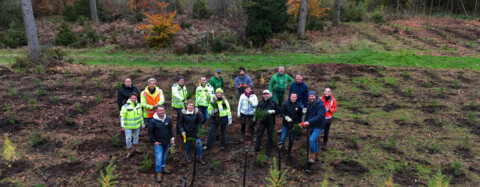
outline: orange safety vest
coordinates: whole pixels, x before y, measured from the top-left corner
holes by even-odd
[[[160,94],[156,94],[154,98],[152,98],[154,97],[146,92],[148,91],[144,91],[144,95],[146,99],[147,103],[147,104],[152,105],[156,105],[160,100]],[[155,111],[150,109],[146,109],[145,111],[147,114],[148,118],[152,118],[155,112]]]
[[[336,113],[337,107],[337,103],[335,99],[334,98],[333,94],[330,94],[331,98],[329,102],[327,103],[325,103],[325,99],[323,94],[321,98],[324,103],[325,108],[326,110],[330,109],[330,112],[325,111],[325,119],[331,119],[334,113],[335,111]]]

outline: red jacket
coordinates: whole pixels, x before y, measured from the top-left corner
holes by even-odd
[[[324,103],[325,108],[326,110],[325,115],[325,119],[330,119],[332,118],[334,113],[336,112],[337,108],[337,103],[335,99],[333,94],[330,94],[331,98],[326,102],[323,94],[321,97],[321,98]],[[330,110],[330,111],[327,110],[331,109]]]

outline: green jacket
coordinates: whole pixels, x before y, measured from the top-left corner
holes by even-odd
[[[219,88],[222,88],[220,89],[224,90],[224,86],[223,79],[220,75],[218,79],[217,80],[216,76],[213,76],[209,81],[210,85],[215,89],[212,90],[215,90]]]
[[[132,103],[129,99],[126,104],[122,106],[122,108],[120,112],[121,122],[121,127],[125,128],[126,129],[136,129],[138,128],[144,123],[142,113],[142,109],[141,104],[137,103]]]
[[[293,80],[289,75],[285,73],[281,76],[277,72],[276,74],[272,76],[271,81],[270,79],[269,90],[272,92],[284,92],[287,86],[293,82]]]

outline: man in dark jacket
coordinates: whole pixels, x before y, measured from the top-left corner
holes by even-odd
[[[323,101],[317,97],[316,91],[309,91],[309,98],[307,106],[307,110],[306,112],[304,125],[308,127],[308,131],[310,135],[309,141],[311,154],[309,154],[309,158],[308,162],[313,163],[317,157],[318,151],[318,144],[317,139],[323,130],[325,126],[325,109]]]
[[[308,101],[308,87],[303,81],[302,73],[298,72],[295,77],[296,81],[292,83],[289,94],[289,99],[292,92],[298,93],[297,94],[297,101],[304,107],[307,105]]]
[[[203,165],[207,164],[202,157],[202,143],[200,137],[197,137],[199,125],[201,128],[202,122],[202,118],[198,108],[194,108],[194,101],[190,99],[187,103],[187,108],[182,110],[179,119],[179,127],[182,134],[186,141],[185,144],[185,148],[187,156],[187,163],[191,163],[192,159],[192,155],[190,149],[192,143],[196,144],[197,152],[199,158],[199,162]]]
[[[266,154],[269,158],[271,154],[271,150],[273,146],[273,126],[274,128],[273,119],[274,119],[276,114],[277,114],[281,111],[280,110],[278,106],[275,102],[270,99],[271,98],[271,94],[268,90],[264,90],[263,93],[263,98],[259,103],[256,110],[266,110],[268,114],[267,115],[264,119],[258,119],[260,120],[260,124],[257,131],[257,135],[254,149],[256,152],[260,151],[261,143],[265,129],[267,129],[267,133],[268,138],[266,148]]]
[[[121,109],[123,105],[125,105],[130,96],[130,94],[134,92],[138,95],[140,94],[139,90],[133,84],[132,86],[132,82],[130,78],[126,78],[124,81],[123,85],[122,83],[122,88],[118,91],[117,102],[119,109]],[[140,103],[140,97],[138,97],[137,103]]]
[[[169,174],[172,172],[166,169],[166,159],[168,151],[170,144],[174,144],[174,139],[172,127],[172,122],[170,118],[166,116],[165,112],[165,108],[162,106],[155,106],[156,113],[154,114],[153,118],[148,125],[148,135],[151,141],[154,145],[155,155],[156,159],[155,160],[155,164],[157,176],[157,182],[162,182],[162,173]]]
[[[292,157],[291,153],[294,141],[294,132],[290,131],[294,124],[295,125],[296,125],[302,121],[302,118],[303,114],[301,105],[297,100],[297,95],[294,91],[290,95],[290,99],[283,104],[281,110],[280,115],[283,119],[283,122],[281,138],[279,144],[279,145],[283,145],[285,141],[285,139],[288,133],[290,133],[289,139],[288,156],[290,158]]]

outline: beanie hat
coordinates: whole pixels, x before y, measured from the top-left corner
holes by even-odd
[[[149,82],[153,81],[156,83],[157,83],[156,79],[152,78],[148,79],[147,83],[151,83]]]
[[[317,97],[317,95],[315,91],[310,91],[309,93],[309,97],[311,95],[315,95],[313,96]]]
[[[223,94],[223,90],[221,88],[217,88],[215,93],[218,93],[219,92]]]
[[[182,80],[180,79],[184,79],[185,78],[181,75],[177,77],[177,81]]]

